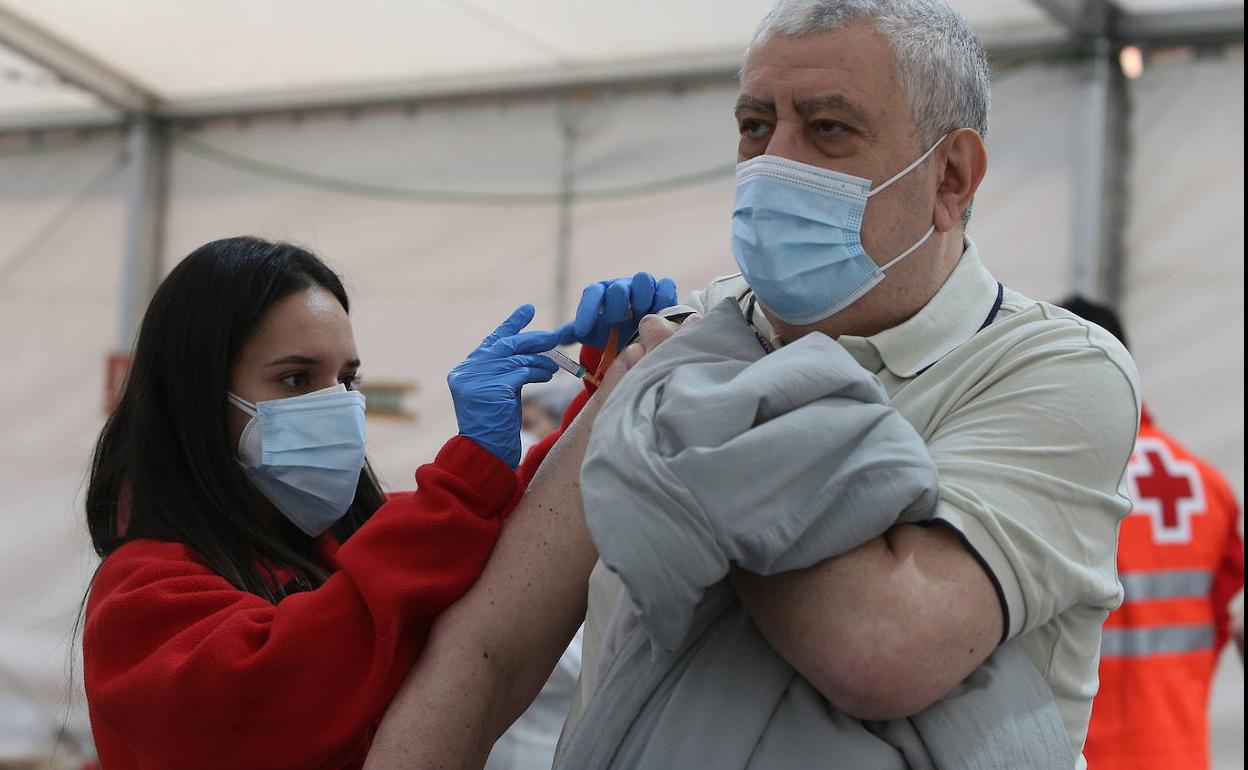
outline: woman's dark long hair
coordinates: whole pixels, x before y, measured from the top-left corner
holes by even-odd
[[[86,499],[87,524],[96,553],[104,558],[129,541],[148,538],[181,543],[192,549],[205,564],[238,588],[276,602],[291,591],[320,585],[328,575],[314,560],[312,541],[290,525],[280,533],[265,528],[258,514],[264,500],[240,470],[228,431],[225,400],[232,365],[267,312],[282,298],[316,285],[330,291],[349,312],[349,302],[339,277],[316,256],[296,246],[247,237],[217,240],[198,248],[177,265],[158,288],[143,319],[124,391],[96,444]],[[366,462],[350,509],[331,531],[341,542],[349,538],[385,500],[375,476]],[[293,589],[279,585],[273,569],[285,569],[294,575]]]

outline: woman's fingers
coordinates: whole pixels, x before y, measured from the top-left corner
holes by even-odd
[[[531,304],[526,304],[519,307],[490,334],[485,337],[479,347],[489,347],[501,338],[511,336],[516,334],[531,322],[535,314],[535,307]]]
[[[489,353],[500,357],[504,357],[519,354],[530,354],[548,351],[559,345],[561,337],[559,331],[545,331],[535,330],[512,335],[498,339],[489,349]]]
[[[656,285],[653,304],[650,309],[652,313],[677,304],[677,287],[674,281],[670,278],[662,278]]]
[[[608,325],[614,326],[627,320],[629,316],[630,284],[630,279],[618,279],[607,286],[603,303],[603,321]]]
[[[558,370],[558,366],[551,360],[541,356],[515,356],[509,359],[517,363],[514,380],[516,387],[528,384],[550,381]]]
[[[606,288],[602,282],[588,285],[583,291],[581,299],[577,307],[575,317],[572,323],[575,334],[578,338],[584,338],[589,335],[598,319],[599,314]]]
[[[655,296],[657,285],[655,278],[650,274],[643,271],[635,274],[631,280],[630,287],[630,302],[634,315],[639,317],[654,311]]]

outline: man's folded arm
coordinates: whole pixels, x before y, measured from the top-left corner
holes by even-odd
[[[901,525],[853,550],[804,570],[764,577],[737,570],[732,578],[744,605],[770,644],[835,707],[859,719],[880,720],[911,716],[940,698],[984,661],[1002,638],[1002,608],[990,578],[954,531],[945,526]]]
[[[940,476],[940,503],[927,525],[902,524],[859,548],[802,571],[764,577],[735,572],[734,581],[747,610],[769,642],[834,705],[854,716],[870,720],[911,716],[942,697],[986,659],[1000,642],[1044,625],[1076,605],[1108,612],[1121,601],[1115,566],[1116,529],[1131,504],[1118,490],[1138,425],[1138,389],[1130,360],[1083,330],[1051,326],[1004,353],[998,375],[986,381],[925,438]]]

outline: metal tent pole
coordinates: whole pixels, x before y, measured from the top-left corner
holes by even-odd
[[[0,6],[0,42],[93,95],[127,121],[127,162],[129,179],[121,290],[122,306],[118,339],[120,351],[130,351],[142,315],[160,277],[160,255],[166,199],[166,142],[163,124],[151,116],[160,108],[160,101],[151,91],[98,58]]]
[[[1098,39],[1085,68],[1081,96],[1075,197],[1074,256],[1073,285],[1075,291],[1091,299],[1114,306],[1121,300],[1123,267],[1125,260],[1125,229],[1128,205],[1127,195],[1128,149],[1127,100],[1125,80],[1118,62],[1118,48],[1107,39]]]
[[[566,98],[559,106],[559,125],[561,136],[561,154],[557,224],[557,246],[554,276],[554,299],[555,323],[562,323],[568,319],[568,296],[571,270],[574,204],[576,131],[574,121],[574,107]]]
[[[119,351],[131,350],[147,306],[162,276],[161,258],[167,197],[167,175],[168,159],[166,130],[160,122],[146,117],[138,117],[129,124],[127,138],[128,189],[121,287],[122,300],[118,340]]]
[[[1121,298],[1121,279],[1125,255],[1124,240],[1127,206],[1126,174],[1128,170],[1127,91],[1118,60],[1121,43],[1119,31],[1124,14],[1109,0],[1032,0],[1055,21],[1064,26],[1087,50],[1078,109],[1077,158],[1077,177],[1075,181],[1072,285],[1075,291],[1089,298],[1115,306]]]

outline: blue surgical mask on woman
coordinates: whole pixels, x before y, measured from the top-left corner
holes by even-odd
[[[861,242],[861,228],[868,199],[889,187],[924,162],[942,141],[943,137],[911,164],[873,190],[869,180],[772,155],[762,155],[738,164],[732,231],[732,248],[743,276],[765,307],[785,322],[801,325],[818,322],[849,306],[885,278],[885,271],[919,248],[934,233],[934,223],[917,242],[882,267],[866,254]]]
[[[308,536],[317,537],[343,517],[354,500],[359,477],[365,463],[365,400],[363,394],[339,385],[299,396],[251,403],[232,393],[226,393],[229,402],[252,417],[243,430],[238,444],[238,459],[246,475],[271,503]]]

